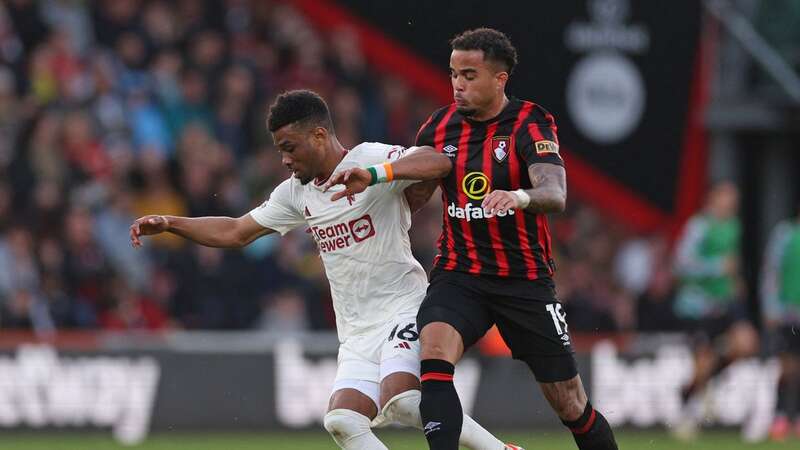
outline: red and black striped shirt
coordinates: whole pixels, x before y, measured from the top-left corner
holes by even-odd
[[[462,116],[453,104],[436,111],[422,126],[417,134],[416,145],[430,145],[453,160],[453,170],[441,181],[443,205],[443,228],[438,244],[439,252],[433,264],[438,268],[484,275],[533,279],[550,277],[554,271],[550,233],[546,216],[526,210],[512,210],[503,215],[492,215],[481,207],[482,200],[492,190],[531,189],[528,166],[538,163],[564,164],[558,152],[558,141],[553,116],[543,108],[533,103],[510,98],[508,104],[497,117],[483,122],[478,122]]]

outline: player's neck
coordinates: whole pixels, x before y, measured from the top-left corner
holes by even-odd
[[[470,119],[480,122],[489,120],[498,116],[507,105],[509,101],[508,97],[504,94],[494,101],[490,107],[482,112],[474,114]]]
[[[325,159],[323,163],[321,172],[318,174],[317,179],[322,180],[327,180],[333,173],[333,172],[342,160],[347,151],[334,135],[331,139],[331,145],[330,150],[326,152]]]

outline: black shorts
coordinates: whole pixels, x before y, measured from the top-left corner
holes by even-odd
[[[466,273],[433,269],[426,297],[421,306],[417,318],[418,331],[431,322],[444,322],[454,327],[461,335],[465,350],[471,346],[496,324],[501,335],[511,350],[513,358],[527,362],[538,382],[552,382],[568,380],[578,374],[563,309],[556,297],[553,283],[551,279],[533,280],[512,279],[488,276],[476,276]]]

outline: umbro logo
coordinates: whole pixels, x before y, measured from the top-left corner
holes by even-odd
[[[424,427],[424,434],[427,435],[432,432],[440,430],[441,424],[440,422],[429,421]]]
[[[394,348],[406,349],[408,349],[410,350],[411,348],[408,342],[401,342],[394,346]]]
[[[443,150],[448,157],[453,157],[455,156],[455,152],[459,149],[452,145],[448,145],[443,148]]]

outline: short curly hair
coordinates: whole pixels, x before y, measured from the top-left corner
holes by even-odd
[[[333,133],[332,122],[328,106],[322,97],[314,91],[308,90],[292,90],[279,95],[270,107],[267,122],[267,126],[270,132],[274,132],[287,125],[297,123],[322,127]]]
[[[517,52],[510,40],[505,34],[497,30],[489,28],[478,28],[463,32],[451,39],[450,43],[452,50],[479,50],[483,51],[484,59],[499,63],[505,66],[506,71],[510,75],[517,63]]]

